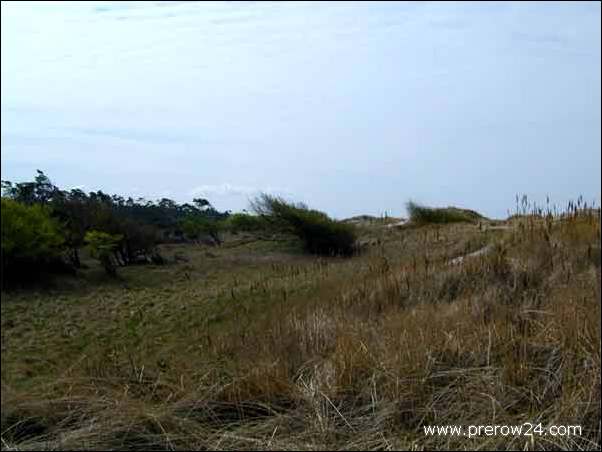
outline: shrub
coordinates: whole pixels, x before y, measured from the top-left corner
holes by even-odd
[[[192,215],[185,218],[181,223],[182,230],[189,239],[196,240],[200,240],[204,236],[209,236],[215,244],[219,245],[221,244],[220,233],[224,227],[223,220],[197,215]]]
[[[110,234],[100,231],[93,230],[86,232],[84,239],[89,249],[92,256],[100,261],[109,276],[116,276],[116,265],[114,255],[120,241],[122,240],[123,236]]]
[[[253,210],[264,218],[270,223],[276,226],[289,231],[298,236],[304,243],[306,250],[312,254],[325,255],[351,255],[355,250],[356,233],[353,225],[338,222],[330,218],[324,213],[316,210],[310,209],[304,204],[291,204],[281,198],[265,194],[261,194],[252,204]]]
[[[142,224],[128,218],[124,218],[119,228],[119,233],[123,235],[123,239],[119,244],[117,250],[125,264],[129,264],[138,262],[142,256],[147,261],[149,257],[153,260],[153,256],[159,256],[156,245],[159,241],[157,228],[147,224]]]
[[[435,208],[423,206],[411,201],[406,204],[406,207],[412,222],[420,224],[427,223],[441,223],[464,222],[476,222],[485,218],[480,214],[472,210],[453,207],[441,208]]]
[[[225,226],[232,232],[256,232],[262,230],[269,229],[270,225],[262,216],[240,213],[236,213],[231,215],[226,221]]]
[[[41,205],[26,205],[10,199],[1,198],[1,239],[2,261],[2,282],[4,283],[5,270],[7,277],[28,277],[23,272],[46,268],[59,261],[64,250],[65,237],[61,226],[57,220],[51,217],[49,209]]]

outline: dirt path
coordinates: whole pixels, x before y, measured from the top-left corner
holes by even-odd
[[[479,256],[484,255],[494,250],[495,245],[491,243],[476,251],[451,259],[448,263],[448,265],[459,265],[463,263],[465,259]],[[503,224],[505,225],[501,225],[489,226],[484,229],[486,230],[508,230],[515,229],[514,225]]]
[[[493,244],[489,244],[484,247],[478,250],[468,254],[456,257],[456,258],[450,260],[448,264],[451,265],[457,265],[462,264],[465,259],[468,258],[475,257],[486,254],[493,250],[494,246]]]

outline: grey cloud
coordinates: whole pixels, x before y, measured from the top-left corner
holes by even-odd
[[[230,184],[228,183],[222,183],[224,184],[210,185],[203,185],[192,188],[189,192],[189,195],[194,196],[250,196],[258,194],[262,192],[270,194],[286,196],[291,194],[288,190],[279,188],[268,187],[262,188]]]

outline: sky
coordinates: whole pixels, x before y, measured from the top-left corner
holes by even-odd
[[[220,210],[241,211],[260,190],[304,203],[340,219],[361,214],[405,216],[405,203],[409,200],[432,206],[454,205],[474,209],[490,217],[505,218],[514,208],[517,193],[542,204],[547,196],[559,206],[583,194],[586,201],[600,203],[601,167],[601,10],[599,2],[419,3],[151,2],[1,2],[1,177],[16,182],[31,180],[41,168],[57,186],[153,199],[167,197],[183,203],[202,195]]]

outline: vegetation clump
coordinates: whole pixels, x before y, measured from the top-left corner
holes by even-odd
[[[436,223],[443,223],[466,222],[475,223],[486,218],[474,210],[465,209],[454,207],[436,208],[420,205],[412,201],[406,203],[406,207],[412,222],[417,224]]]
[[[253,215],[246,213],[236,213],[229,216],[225,223],[225,227],[233,233],[244,232],[253,232],[264,231],[270,229],[270,223],[261,216],[257,215]]]
[[[116,265],[114,257],[114,253],[123,237],[120,235],[113,235],[100,231],[88,231],[85,236],[85,240],[92,256],[100,261],[109,276],[116,276]]]
[[[2,261],[2,283],[4,284],[6,276],[10,278],[19,276],[21,279],[33,276],[37,270],[49,267],[60,259],[65,239],[60,223],[51,216],[49,209],[41,205],[25,205],[10,199],[1,198],[1,239]]]
[[[223,242],[220,237],[220,233],[223,228],[223,222],[215,219],[202,216],[195,216],[191,215],[182,220],[181,227],[186,237],[196,242],[208,242],[213,245],[219,245]]]
[[[310,253],[318,255],[337,256],[348,256],[353,254],[355,250],[356,234],[354,226],[333,220],[321,211],[310,209],[303,203],[295,204],[286,201],[280,197],[262,194],[252,202],[252,209],[267,221],[294,234],[303,241],[305,249]]]

